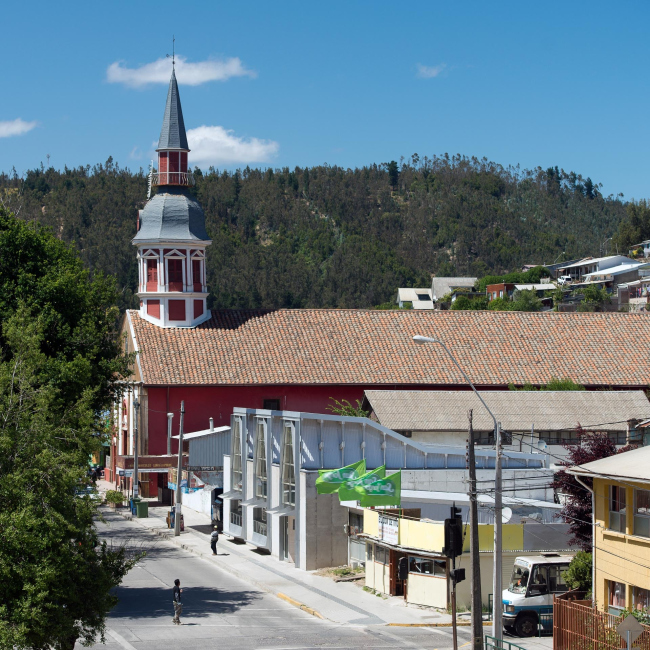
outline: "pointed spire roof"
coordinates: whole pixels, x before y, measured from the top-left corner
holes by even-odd
[[[178,87],[174,69],[173,69],[168,92],[163,122],[158,146],[158,150],[165,149],[185,149],[189,150],[183,117]]]

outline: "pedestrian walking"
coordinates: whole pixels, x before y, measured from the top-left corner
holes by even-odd
[[[214,526],[214,529],[211,534],[210,539],[210,543],[212,551],[212,554],[216,556],[217,554],[217,544],[219,537],[218,530],[218,526]]]
[[[173,596],[174,616],[172,622],[177,625],[182,625],[180,618],[182,611],[181,595],[183,590],[180,587],[180,579],[174,579]]]

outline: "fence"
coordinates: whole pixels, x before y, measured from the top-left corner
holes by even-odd
[[[489,635],[485,635],[485,650],[525,650],[525,648],[521,646],[502,639],[498,639]]]
[[[554,650],[618,650],[626,647],[626,643],[615,630],[625,617],[612,615],[593,608],[590,600],[575,600],[576,594],[569,592],[554,599],[553,638]],[[644,626],[644,633],[634,642],[633,647],[643,650],[650,650],[650,626]]]

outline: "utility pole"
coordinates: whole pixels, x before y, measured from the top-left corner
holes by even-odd
[[[483,650],[482,592],[481,585],[478,524],[478,513],[474,433],[473,428],[473,410],[470,409],[468,413],[469,424],[468,455],[470,515],[469,519],[470,533],[471,585],[471,625],[472,635],[471,650]]]
[[[171,450],[172,430],[172,425],[173,413],[167,413],[168,423],[167,446],[167,456],[172,454]]]
[[[174,535],[179,536],[180,534],[182,499],[181,483],[182,479],[182,460],[183,438],[184,406],[184,400],[181,403],[179,436],[178,458],[177,471],[176,494],[175,513],[175,518]]]
[[[138,424],[139,406],[140,406],[137,395],[136,396],[133,404],[134,408],[134,455],[133,478],[133,487],[132,494],[134,499],[139,497],[138,474]]]
[[[503,634],[502,617],[502,444],[501,423],[497,422],[495,431],[496,455],[495,461],[494,528],[494,545],[493,556],[494,560],[493,583],[493,619],[492,636],[497,639],[501,639]]]

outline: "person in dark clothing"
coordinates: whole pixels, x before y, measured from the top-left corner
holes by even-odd
[[[214,526],[214,530],[212,531],[210,539],[210,543],[213,555],[217,555],[217,544],[219,536],[218,533],[218,526]]]
[[[174,616],[172,620],[173,624],[181,625],[180,616],[182,612],[181,595],[183,590],[180,587],[180,579],[175,579],[174,583],[173,592],[173,596]]]

